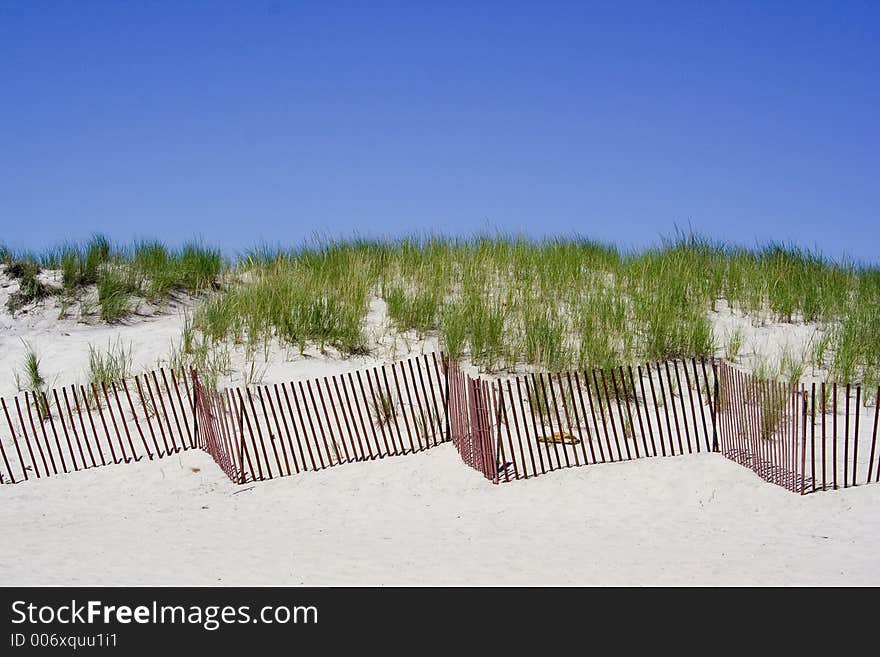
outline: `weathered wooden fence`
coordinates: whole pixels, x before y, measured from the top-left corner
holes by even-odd
[[[118,383],[71,386],[36,392],[25,391],[8,402],[0,397],[6,432],[0,433],[0,481],[13,483],[113,464],[166,457],[195,447],[194,409],[189,376],[182,373],[160,369]]]
[[[456,362],[446,360],[449,395],[449,427],[451,440],[465,464],[478,471],[491,481],[498,483],[498,446],[492,431],[491,411],[494,405],[490,403],[489,382],[471,377],[463,373]]]
[[[861,386],[841,386],[823,383],[809,385],[762,381],[723,362],[719,366],[721,385],[719,420],[722,438],[721,451],[726,457],[750,468],[765,480],[801,494],[830,489],[845,488],[862,483],[876,483],[880,478],[880,463],[876,462],[879,387],[873,410],[873,422],[863,421]]]
[[[431,354],[368,369],[303,381],[226,389],[222,392],[210,393],[197,384],[201,444],[234,482],[240,483],[276,478],[311,470],[320,470],[341,464],[415,453],[446,442],[445,379],[437,354]]]
[[[491,392],[491,426],[497,445],[499,481],[526,479],[564,468],[659,456],[668,456],[713,451],[717,442],[714,407],[715,389],[713,363],[691,358],[603,370],[537,373],[484,383]]]
[[[880,481],[880,453],[877,449],[878,412],[875,400],[872,418],[863,412],[864,400],[860,386],[798,385],[761,381],[720,360],[680,359],[602,370],[538,373],[495,379],[468,376],[456,362],[432,354],[347,373],[293,382],[207,390],[196,374],[157,370],[111,385],[70,386],[45,392],[24,392],[8,402],[0,400],[8,434],[0,433],[0,481],[12,483],[112,464],[159,458],[197,447],[207,452],[234,483],[259,481],[351,463],[415,453],[451,440],[464,462],[495,483],[527,479],[564,468],[652,457],[717,451],[769,481],[800,494]]]

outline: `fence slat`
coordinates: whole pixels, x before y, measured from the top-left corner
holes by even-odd
[[[639,402],[638,393],[636,389],[633,370],[631,366],[627,366],[627,372],[629,379],[630,388],[634,399],[634,404],[636,408],[636,414],[639,426],[639,432],[642,440],[642,444],[645,457],[651,456],[648,448],[644,422],[641,409],[641,405]],[[642,400],[644,401],[644,390]]]
[[[535,418],[540,414],[534,408],[532,399],[536,393],[532,392],[529,385],[529,378],[525,376],[524,381],[526,392],[528,399],[529,408],[531,412],[532,426],[534,433],[534,439],[536,443],[536,450],[543,475],[546,471],[543,456],[542,444],[536,441],[540,435]],[[552,463],[549,463],[551,472],[553,470]],[[548,455],[548,463],[549,461],[549,453]]]
[[[260,419],[258,415],[250,388],[246,388],[245,391],[249,406],[252,414],[253,424],[256,428],[256,432],[260,447],[266,467],[266,471],[270,480],[274,478],[266,446],[265,438],[262,431]],[[277,461],[277,451],[274,446],[274,442],[272,442],[272,446]],[[280,461],[279,463],[279,471],[280,469]]]
[[[607,461],[603,452],[603,462],[615,462],[615,460],[610,440],[610,433],[608,432],[606,420],[606,407],[602,400],[602,394],[595,368],[591,372],[593,385],[591,390],[588,382],[588,394],[592,409],[595,410],[596,401],[598,401],[599,409],[599,418],[601,421],[602,429],[605,439],[605,445],[607,449]],[[594,426],[596,426],[598,432],[598,423],[595,423],[595,414],[594,417]],[[601,440],[600,442],[600,452],[601,450]]]
[[[394,398],[387,375],[387,369],[384,364],[381,368],[382,377],[387,395],[388,404],[391,409],[394,428],[397,434],[397,441],[399,444],[399,452],[397,443],[395,443],[394,436],[389,425],[389,431],[392,435],[392,442],[395,446],[395,454],[404,454],[406,452],[397,417],[398,413],[395,407]],[[382,384],[378,381],[378,370],[376,370],[377,385],[381,388]],[[401,405],[401,412],[403,410]]]
[[[687,360],[682,360],[682,368],[684,372],[686,387],[688,391],[688,399],[690,404],[693,423],[693,431],[695,447],[697,454],[701,452],[697,419],[696,412],[696,407],[694,403],[693,388],[687,366],[688,365]],[[684,398],[682,396],[682,403],[684,402]]]
[[[383,407],[376,396],[375,385],[368,369],[366,376],[370,393],[370,398],[372,401],[372,409],[375,422],[374,425],[378,423],[382,438],[382,443],[385,449],[384,455],[387,456],[392,453],[389,445],[388,438],[385,428],[385,418],[382,417]],[[381,455],[381,448],[377,444],[377,449]],[[378,384],[378,376],[376,376],[376,381]],[[373,371],[375,375],[375,367]]]
[[[876,445],[878,425],[878,420],[880,420],[880,385],[878,387],[875,398],[875,413],[873,426],[871,448],[869,460],[869,469],[867,477],[867,481],[870,482],[873,469]],[[876,483],[880,478],[880,461],[878,461],[877,470],[877,475]]]
[[[810,431],[811,453],[811,484],[812,492],[815,492],[817,488],[816,483],[816,454],[815,450],[816,446],[816,417],[815,413],[816,409],[816,384],[812,381],[810,396]]]
[[[516,404],[510,380],[507,381],[509,395],[513,409],[514,425],[518,438],[523,466],[522,468],[525,474],[525,478],[528,478],[528,473],[523,446],[523,435],[524,435],[529,454],[529,460],[531,464],[532,477],[537,475],[537,469],[531,442],[528,438],[528,434],[522,397],[520,389],[520,379],[516,377],[517,391],[516,398],[519,402],[521,417],[523,421],[521,434],[516,411]]]
[[[31,463],[31,468],[38,480],[41,478],[40,471],[37,463],[34,454],[23,418],[18,397],[16,397],[15,400],[16,411],[19,421],[19,427],[27,448]],[[25,402],[27,405],[27,400]]]
[[[134,447],[129,435],[129,442],[131,450],[131,458],[125,454],[124,447],[125,447],[121,433],[119,430],[106,387],[106,385],[102,380],[101,385],[101,390],[103,394],[108,413],[110,415],[112,426],[122,453],[124,462],[129,462],[136,459]],[[100,399],[96,399],[96,404],[100,409]],[[123,427],[124,425],[124,419],[123,417]]]
[[[546,411],[546,419],[550,426],[549,439],[552,446],[557,468],[562,468],[562,463],[557,442],[554,438],[554,432],[553,417],[551,409],[551,399],[547,392],[547,387],[544,381],[544,375],[539,373],[538,375],[533,374],[533,378],[537,377],[536,389],[540,389],[540,394],[543,400],[543,407]],[[545,427],[542,425],[541,430],[545,441],[548,437],[545,431]],[[562,430],[560,425],[559,432],[561,434]],[[552,394],[552,382],[550,386]],[[549,449],[548,451],[548,461],[549,459]],[[555,401],[554,403],[554,411],[555,409]]]
[[[697,402],[700,409],[700,418],[702,423],[703,433],[706,450],[708,452],[712,451],[709,440],[709,434],[705,414],[706,407],[704,404],[701,391],[699,376],[696,363],[696,358],[692,358],[691,361],[693,376],[694,387],[696,388],[697,396]],[[706,385],[708,394],[708,379],[703,379]],[[696,426],[696,418],[695,420],[695,428]],[[693,398],[691,402],[693,405]],[[699,446],[699,439],[697,441]],[[685,366],[686,374],[687,371]]]
[[[262,386],[266,392],[265,397],[268,401],[269,407],[276,430],[276,435],[281,447],[282,454],[286,470],[288,475],[292,474],[291,468],[284,441],[284,434],[281,428],[271,394],[268,386]],[[261,404],[263,404],[263,395],[260,394]],[[280,462],[278,465],[280,473],[282,471]],[[273,451],[275,449],[274,440],[273,441]],[[264,414],[266,413],[264,405]],[[276,451],[276,460],[277,458],[277,449]],[[268,415],[267,420],[268,423]]]
[[[578,372],[573,371],[575,384],[573,387],[571,379],[571,373],[567,373],[568,384],[572,394],[574,413],[576,417],[580,417],[577,421],[578,433],[581,443],[585,464],[589,464],[586,451],[587,447],[584,442],[589,443],[589,449],[593,464],[597,463],[593,442],[592,434],[590,430],[588,418],[581,387]],[[581,412],[579,416],[577,410],[578,401],[580,401],[581,407]],[[586,441],[584,439],[582,430],[582,426],[586,433]],[[577,389],[577,395],[575,395],[575,386]]]
[[[363,401],[363,405],[366,411],[366,416],[369,420],[372,416],[370,409],[368,398],[363,382],[360,371],[356,371],[356,376],[361,395],[360,399]],[[378,433],[376,430],[375,423],[371,421],[369,424],[372,436],[374,441],[375,453],[370,448],[371,458],[378,458],[382,456],[382,451],[378,437]],[[375,408],[375,396],[373,395],[374,410]],[[369,374],[367,377],[369,383]],[[386,454],[387,452],[387,444],[386,446]]]
[[[592,403],[590,403],[590,411],[593,421],[593,431],[590,430],[589,419],[583,389],[581,385],[579,372],[574,370],[574,377],[575,383],[578,393],[578,399],[581,405],[581,413],[583,418],[583,422],[589,444],[590,455],[592,459],[593,464],[604,462],[604,454],[601,461],[597,460],[594,444],[594,432],[596,438],[595,442],[599,447],[601,455],[602,451],[601,439],[598,435],[598,428],[595,418],[595,414],[592,407]],[[587,387],[587,397],[589,394],[588,382],[585,375],[585,384]]]
[[[312,470],[317,470],[313,455],[305,433],[305,428],[300,409],[292,381],[290,384],[290,395],[288,393],[288,385],[282,382],[282,390],[284,393],[286,405],[291,419],[291,423],[299,450],[304,471],[308,469],[308,466],[302,444],[304,439],[309,456],[309,461],[312,465]],[[299,421],[299,428],[297,425],[290,402],[290,396],[293,397]]]
[[[651,415],[648,408],[648,400],[644,384],[644,377],[641,365],[639,363],[636,370],[638,374],[639,384],[645,409],[644,408],[645,423],[650,441],[651,445],[651,455],[655,457],[657,456],[657,450],[654,436],[651,424]],[[647,454],[647,445],[645,445],[645,450]],[[650,378],[650,373],[648,375]]]
[[[0,477],[0,483],[6,483],[7,478],[12,483],[16,483],[13,470],[8,460],[5,449],[3,446],[2,438],[0,438],[0,454],[2,454],[2,458],[5,466],[7,475],[4,477]],[[2,403],[3,409],[7,416],[7,422],[8,420],[8,413],[6,413],[6,405],[4,399],[0,399]],[[17,440],[15,437],[14,431],[10,425],[15,445],[17,449]],[[21,458],[19,453],[19,462],[21,465]]]
[[[152,425],[150,421],[150,416],[154,416],[163,442],[164,451],[163,456],[166,456],[172,453],[173,441],[172,442],[172,447],[169,447],[168,441],[159,411],[159,407],[155,400],[155,396],[151,387],[148,374],[143,374],[143,387],[137,377],[135,378],[141,398],[142,407],[144,408],[151,434],[153,432]],[[147,397],[143,395],[143,388],[145,388],[149,397],[149,406],[147,403]]]
[[[175,419],[175,423],[178,429],[178,432],[181,438],[181,442],[184,443],[184,449],[188,445],[192,445],[193,438],[190,427],[190,423],[187,422],[186,411],[173,370],[171,370],[171,377],[175,394],[171,395],[171,387],[168,382],[167,376],[164,368],[160,368],[163,381]],[[187,436],[188,440],[184,441],[177,412],[174,405],[175,397],[180,409],[180,413]],[[183,377],[185,381],[187,377]]]
[[[262,412],[266,427],[266,433],[271,447],[278,471],[278,476],[282,476],[283,471],[277,449],[275,437],[273,434],[268,413],[266,407],[264,397],[262,393],[262,386],[257,385],[255,388]],[[261,443],[265,442],[260,427],[259,417],[255,414],[255,418]],[[269,470],[271,479],[271,467],[267,463],[267,469]],[[264,454],[266,453],[264,447]],[[251,404],[253,408],[252,400]]]
[[[53,389],[52,392],[55,405],[58,410],[59,418],[68,448],[74,470],[77,471],[81,469],[77,466],[75,453],[73,449],[63,410],[57,393],[57,389]],[[86,466],[85,459],[80,445],[79,450],[80,456],[83,466],[83,470]]]
[[[556,376],[561,398],[569,436],[575,441],[575,430],[572,421],[572,417],[576,417],[576,411],[573,391],[571,388],[571,383],[570,376],[566,372],[566,378],[569,393],[568,397],[571,401],[571,411],[569,408],[569,404],[566,398],[565,388],[562,382],[561,374],[557,372]],[[584,458],[584,466],[587,462],[585,448],[581,434],[579,423],[576,420],[577,432],[577,439],[581,446]],[[573,450],[575,462],[575,466],[581,465],[579,459],[577,447],[573,446]]]
[[[801,416],[802,420],[801,462],[800,479],[800,493],[803,497],[805,493],[806,473],[806,445],[807,431],[806,427],[807,413],[806,391],[802,389],[801,396],[802,408],[802,412]]]
[[[441,419],[441,414],[437,404],[436,396],[432,394],[428,395],[428,390],[431,389],[430,369],[428,365],[427,355],[420,360],[424,360],[424,368],[420,363],[416,368],[418,375],[423,396],[424,396],[426,405],[429,409],[433,407],[435,420],[431,422],[432,430],[432,436],[434,440],[432,447],[443,441],[438,441],[436,433],[435,426]],[[427,367],[428,373],[428,388],[425,383],[424,371]],[[431,404],[427,404],[430,400]]]
[[[409,453],[415,453],[415,445],[413,441],[413,432],[410,427],[401,390],[400,382],[395,365],[392,363],[391,367],[396,393],[397,391],[398,404],[400,409],[400,413],[403,417],[406,434],[409,444]],[[385,369],[383,367],[383,375],[385,377],[387,386],[387,376],[385,376]],[[403,438],[401,442],[403,446]],[[404,454],[406,452],[404,447]]]
[[[326,375],[323,380],[326,393],[329,400],[330,407],[333,412],[334,424],[339,435],[339,441],[342,445],[344,458],[346,463],[351,461],[348,446],[345,439],[345,435],[342,435],[342,426],[339,420],[339,415],[337,409],[337,404],[334,400],[333,393],[330,388],[329,384],[329,380]],[[352,447],[352,454],[354,451],[353,439],[350,432],[346,432]],[[331,439],[336,445],[336,440],[333,436],[331,427]],[[321,390],[319,381],[316,385],[319,391]]]
[[[315,386],[318,390],[318,395],[324,410],[325,422],[322,424],[320,412],[316,403],[311,380],[307,380],[306,385],[316,421],[318,425],[322,440],[328,459],[328,467],[334,465],[334,457],[337,464],[341,461],[338,449],[334,442],[334,449],[332,453],[330,447],[325,430],[324,423],[329,425],[329,421],[326,415],[326,411],[320,389],[317,384]],[[333,442],[331,433],[331,442]]]
[[[364,437],[364,442],[367,449],[367,457],[371,460],[378,457],[378,450],[375,455],[369,439],[371,432],[375,443],[378,446],[378,439],[372,423],[370,423],[370,432],[367,431],[367,424],[364,418],[363,406],[367,409],[366,418],[370,417],[362,381],[358,380],[360,395],[358,395],[358,389],[355,388],[354,379],[350,371],[347,376],[352,394],[353,403],[358,413],[358,417]]]
[[[718,377],[718,369],[714,357],[711,361],[711,367],[713,374],[713,385],[711,389],[709,386],[709,380],[706,368],[706,359],[701,357],[701,368],[706,386],[706,391],[713,438],[711,451],[719,451],[718,429],[717,424],[719,386]]]
[[[177,430],[177,434],[181,440],[181,451],[186,448],[187,443],[183,438],[183,433],[181,429],[180,423],[168,383],[164,368],[160,369],[160,370],[168,399],[168,403],[171,408]],[[156,390],[162,400],[161,390],[156,379],[156,373],[154,370],[152,373],[154,380],[156,380]],[[165,410],[164,399],[162,399],[163,411]],[[169,421],[169,432],[173,434]],[[188,427],[186,422],[183,423]]]
[[[239,409],[243,423],[247,426],[250,437],[253,454],[253,459],[257,465],[257,472],[253,471],[253,464],[251,464],[251,477],[255,480],[262,480],[264,479],[262,466],[257,448],[255,434],[244,401],[244,397],[241,393],[241,389],[238,389]],[[262,445],[263,450],[265,454],[265,446]]]
[[[311,456],[313,452],[317,452],[320,469],[325,469],[326,467],[318,440],[318,436],[314,426],[314,422],[312,421],[313,413],[309,412],[308,403],[302,381],[298,381],[296,386],[299,390],[299,396],[302,400],[302,406],[305,410],[305,418],[308,424],[309,431],[305,433],[305,423],[303,424],[304,430],[304,435],[307,447]],[[294,398],[299,414],[299,405],[296,392],[293,388],[293,384],[291,384],[294,394]],[[300,420],[304,416],[300,413]],[[311,449],[314,444],[314,450]]]
[[[632,460],[632,453],[629,444],[629,440],[624,422],[623,410],[621,402],[621,394],[615,375],[615,371],[613,367],[610,371],[617,409],[621,427],[621,437],[623,441],[627,456],[627,460]],[[631,425],[631,415],[629,415],[630,427]],[[604,371],[603,373],[603,386],[604,384]]]
[[[822,420],[821,433],[822,472],[822,487],[823,491],[827,490],[827,479],[826,475],[827,463],[826,438],[826,385],[824,381],[821,384],[822,409],[821,416]]]
[[[352,405],[349,397],[348,390],[345,385],[345,379],[340,375],[342,382],[342,393],[340,396],[338,378],[334,375],[332,378],[337,396],[342,404],[343,415],[346,425],[346,429],[349,434],[356,461],[365,460],[367,455],[363,447],[363,443],[356,419],[352,410]],[[355,443],[355,437],[357,442]]]
[[[854,437],[853,452],[852,485],[857,486],[857,473],[858,455],[860,414],[861,390],[861,386],[856,386],[855,406]]]
[[[40,453],[46,475],[50,476],[49,470],[45,460],[44,451],[40,442],[33,417],[33,411],[32,407],[36,408],[44,443],[46,448],[45,453],[48,453],[50,462],[52,466],[52,474],[58,475],[58,472],[42,419],[40,412],[38,398],[36,394],[25,391],[25,405],[27,409],[28,418],[34,439]]]
[[[849,462],[850,422],[850,407],[851,389],[850,384],[847,384],[845,390],[846,397],[845,404],[845,418],[844,441],[844,474],[843,478],[844,482],[844,488],[848,488],[849,484]]]
[[[654,383],[654,379],[650,362],[647,362],[645,365],[651,391],[654,408],[657,422],[658,438],[661,448],[661,455],[665,457],[667,455],[664,440],[662,426],[662,422],[660,414],[660,407],[657,401],[656,391]],[[668,414],[667,412],[666,417],[668,426]],[[662,397],[662,386],[661,388],[661,399]],[[658,377],[659,375],[659,367],[658,369]]]
[[[18,440],[17,435],[8,411],[5,399],[0,398],[5,417],[11,433],[18,460],[19,465],[22,471],[23,477],[26,482],[29,478]],[[12,482],[15,483],[14,474],[10,466],[8,469]]]
[[[165,402],[160,389],[155,371],[151,371],[151,375],[154,387],[150,387],[150,376],[144,375],[145,382],[150,393],[151,399],[153,402],[157,417],[158,424],[162,429],[162,416],[164,416],[165,424],[168,431],[168,436],[171,443],[171,448],[174,453],[179,453],[182,448],[178,447]],[[154,400],[157,395],[160,403],[157,407]],[[161,416],[158,414],[161,407]],[[155,389],[155,394],[154,396],[153,389]]]
[[[37,405],[38,416],[40,420],[44,436],[46,436],[45,425],[46,419],[48,419],[63,472],[68,473],[66,462],[64,458],[64,454],[54,422],[48,400],[44,390],[39,391],[41,403]],[[47,418],[42,418],[41,407],[46,410]],[[46,440],[48,444],[48,438]]]
[[[838,424],[837,415],[837,392],[838,386],[833,383],[832,393],[833,397],[832,404],[833,408],[832,429],[832,458],[833,480],[833,489],[838,489],[837,470],[837,428]]]
[[[86,444],[87,450],[92,461],[92,466],[97,468],[97,462],[94,457],[93,451],[90,443],[88,439],[88,433],[83,418],[76,389],[72,384],[70,387],[82,432],[83,440]],[[71,424],[75,427],[67,396],[66,389],[62,389],[64,399],[71,418]],[[100,450],[100,445],[96,442],[96,448],[102,461],[102,465],[106,465],[103,455]]]
[[[688,454],[692,453],[692,447],[688,428],[686,411],[684,405],[684,399],[681,384],[677,359],[672,361],[672,368],[675,375],[675,379],[676,387],[678,392],[679,406],[681,410],[682,420],[681,424],[683,425],[686,439],[685,443],[688,448]],[[667,374],[669,378],[670,395],[673,405],[673,411],[676,416],[676,429],[680,440],[681,432],[678,422],[677,413],[675,409],[675,393],[672,387],[672,378],[668,374],[669,361],[666,361]]]

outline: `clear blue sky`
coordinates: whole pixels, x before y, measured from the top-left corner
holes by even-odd
[[[102,231],[119,240],[152,235],[177,243],[195,234],[232,252],[259,242],[296,242],[315,233],[381,235],[426,230],[465,234],[490,227],[539,235],[576,232],[628,246],[644,245],[688,223],[706,235],[748,243],[776,238],[876,262],[880,259],[880,2],[388,2],[134,2],[53,2],[0,0],[0,242],[15,247],[37,247]]]

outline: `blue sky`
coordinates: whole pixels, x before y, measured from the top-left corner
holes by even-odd
[[[746,243],[776,239],[877,262],[880,188],[880,2],[290,2],[0,2],[0,244],[33,248],[102,231],[121,241],[150,235],[178,243],[196,234],[233,252],[261,241],[295,243],[314,234],[394,235],[428,230],[458,234],[491,228],[540,235],[575,232],[627,246],[645,245],[687,224],[709,236]]]

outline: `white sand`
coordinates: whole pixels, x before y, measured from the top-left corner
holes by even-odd
[[[140,584],[261,585],[574,584],[816,584],[880,585],[877,545],[880,534],[880,485],[801,497],[765,483],[749,471],[714,454],[570,469],[528,481],[493,486],[462,464],[450,444],[422,454],[336,468],[243,487],[232,485],[204,453],[195,452],[163,462],[108,467],[34,483],[0,487],[0,518],[6,530],[0,549],[0,580],[5,584]]]
[[[5,585],[36,584],[879,584],[880,485],[799,497],[761,479],[716,453],[577,468],[495,487],[464,465],[449,444],[424,453],[369,463],[358,463],[242,487],[231,484],[206,454],[197,451],[160,461],[107,467],[0,488],[0,521],[5,532],[0,547],[0,581]],[[89,344],[104,347],[118,336],[133,349],[135,371],[153,367],[179,335],[185,300],[161,313],[151,309],[122,325],[89,325],[57,318],[57,307],[34,308],[14,319],[0,308],[0,396],[15,394],[13,375],[23,358],[22,337],[36,348],[48,381],[62,384],[84,380]],[[413,351],[432,351],[437,341],[417,342],[389,332],[382,302],[375,301],[367,327],[376,350],[373,357],[343,360],[311,350],[308,357],[273,348],[264,382],[291,380],[353,369]],[[719,333],[740,324],[747,333],[746,347],[773,357],[785,343],[803,347],[814,333],[813,327],[754,326],[722,310],[715,319]],[[0,305],[14,287],[0,285]]]

